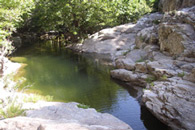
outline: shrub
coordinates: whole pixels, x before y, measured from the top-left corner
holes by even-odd
[[[6,109],[0,108],[0,115],[5,118],[9,118],[14,117],[21,115],[24,115],[24,111],[26,110],[22,109],[22,104],[17,104],[16,102],[12,102],[12,103],[5,108]]]

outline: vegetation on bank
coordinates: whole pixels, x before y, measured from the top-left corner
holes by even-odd
[[[24,14],[28,14],[33,7],[34,5],[34,0],[0,0],[0,52],[1,56],[6,56],[4,55],[10,54],[13,49],[11,40],[10,39],[12,33],[17,31],[17,29],[23,27],[25,23],[24,22],[23,16]]]
[[[33,32],[41,34],[51,32],[66,40],[66,41],[75,42],[85,37],[89,34],[91,34],[103,28],[108,27],[114,26],[130,22],[135,22],[139,18],[145,14],[157,10],[157,6],[158,0],[103,0],[67,0],[29,0],[0,0],[0,46],[7,46],[12,44],[9,40],[12,33],[17,31],[22,32]]]

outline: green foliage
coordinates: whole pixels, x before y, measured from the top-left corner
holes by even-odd
[[[156,80],[157,80],[155,76],[148,76],[146,79],[147,84],[148,83],[151,83]]]
[[[4,109],[0,108],[0,116],[5,117],[3,118],[8,118],[15,117],[20,115],[24,115],[24,111],[26,110],[22,109],[22,104],[17,104],[16,102],[12,102],[11,104],[6,107],[6,109]]]
[[[154,86],[154,82],[151,82],[150,85],[152,88]]]
[[[80,108],[86,109],[90,108],[90,106],[82,104],[78,104],[77,107]]]
[[[0,0],[0,52],[1,50],[4,54],[5,55],[10,53],[13,48],[9,39],[12,33],[16,31],[16,29],[23,26],[22,24],[24,19],[21,16],[29,11],[30,11],[31,8],[34,2],[32,1],[34,0]]]
[[[176,74],[179,75],[177,76],[183,78],[185,75],[185,73],[183,72],[181,73]]]
[[[167,76],[166,75],[162,75],[164,76],[160,77],[160,80],[167,80]]]
[[[91,34],[103,28],[117,25],[122,24],[129,22],[135,22],[139,18],[145,14],[153,11],[153,7],[155,0],[111,0],[113,1],[107,0],[90,0],[92,1],[84,0],[68,0],[70,1],[60,0],[56,1],[52,0],[40,0],[35,3],[35,7],[32,11],[32,15],[30,25],[29,23],[29,28],[31,28],[31,31],[46,32],[52,31],[56,32],[63,33],[66,39],[67,40],[71,40],[76,41],[81,39],[89,34]]]
[[[0,34],[0,45],[7,44],[9,43],[9,38],[12,32],[17,30],[19,28],[20,31],[33,31],[37,33],[43,33],[52,31],[58,34],[59,37],[63,37],[67,42],[78,42],[84,38],[88,35],[98,31],[106,27],[110,27],[129,22],[134,22],[142,16],[155,10],[157,6],[158,0],[97,0],[49,0],[0,0],[0,32],[4,32]]]

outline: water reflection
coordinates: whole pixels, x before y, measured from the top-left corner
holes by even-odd
[[[74,101],[88,105],[101,111],[110,113],[114,115],[120,119],[131,125],[133,129],[138,130],[153,129],[149,127],[152,122],[147,122],[144,115],[141,110],[138,100],[142,92],[140,88],[128,88],[124,85],[123,89],[119,84],[115,82],[110,78],[109,69],[108,67],[103,66],[97,62],[76,54],[68,50],[62,48],[57,44],[51,42],[47,43],[43,43],[35,44],[30,47],[26,47],[22,48],[15,53],[11,59],[16,62],[20,62],[27,65],[20,71],[24,72],[19,76],[23,75],[27,80],[22,86],[32,85],[28,91],[38,93],[44,95],[50,95],[54,96],[54,101],[61,101],[65,102]],[[158,121],[154,118],[158,123]]]

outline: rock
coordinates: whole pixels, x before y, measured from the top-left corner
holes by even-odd
[[[194,69],[192,68],[195,68],[195,63],[187,63],[185,64],[184,64],[180,67],[183,71],[190,72]]]
[[[166,12],[176,10],[183,8],[190,7],[195,5],[195,1],[193,0],[160,0],[159,4],[159,8],[161,11]]]
[[[195,67],[194,67],[191,72],[190,74],[184,75],[184,79],[195,83]]]
[[[32,130],[36,129],[51,130],[53,129],[68,130],[72,129],[77,130],[120,130],[131,130],[131,127],[126,124],[113,116],[109,114],[104,113],[100,113],[93,109],[92,108],[86,109],[79,108],[77,107],[78,103],[68,103],[46,102],[39,102],[35,104],[29,103],[24,105],[24,108],[30,109],[34,109],[26,112],[26,117],[19,117],[3,120],[0,121],[0,129],[9,129],[13,128],[24,129],[24,130],[28,129],[32,129]]]
[[[132,28],[132,24],[128,25],[127,23],[127,26],[117,26],[119,27],[105,29],[92,35],[87,39],[84,42],[80,47],[81,48],[76,48],[79,49],[83,52],[94,53],[103,54],[107,54],[114,55],[118,52],[117,51],[123,50],[127,48],[129,48],[130,45],[134,43],[135,39],[135,34],[129,34],[121,33],[121,31],[123,31],[127,29],[128,28]]]
[[[90,126],[84,126],[75,122],[64,122],[49,120],[41,119],[37,119],[25,117],[17,117],[15,118],[8,119],[1,121],[0,122],[0,129],[3,130],[13,130],[17,129],[18,130],[88,130],[90,129]],[[96,128],[94,127],[91,128],[93,130]],[[97,128],[98,130],[98,125]],[[104,129],[103,127],[102,129]]]
[[[115,61],[116,67],[120,69],[134,70],[135,68],[135,62],[130,59],[119,59]]]
[[[150,86],[149,89],[151,90],[148,90],[144,91],[143,100],[143,101],[148,109],[157,117],[162,121],[170,126],[174,129],[184,129],[193,130],[195,127],[195,123],[194,125],[195,119],[195,115],[194,111],[195,105],[195,87],[194,89],[195,84],[194,83],[182,80],[179,78],[172,78],[168,80],[170,81],[160,81],[154,82],[154,86]]]
[[[135,65],[136,71],[135,69],[136,72],[147,73],[148,72],[146,63],[144,62],[139,62],[135,64]]]
[[[135,49],[131,51],[126,55],[126,59],[130,59],[134,62],[143,61],[147,59],[147,52],[145,50],[141,49]]]
[[[188,24],[180,24],[170,25],[166,23],[164,23],[160,25],[158,33],[159,33],[160,50],[162,51],[166,51],[170,53],[172,55],[181,55],[182,53],[187,57],[194,57],[195,51],[195,32],[192,26]]]
[[[148,62],[147,65],[148,71],[154,75],[159,78],[164,76],[169,77],[176,76],[178,74],[176,70],[177,69],[175,65],[174,67],[173,60],[167,60],[163,59],[158,61]]]
[[[158,37],[157,30],[156,26],[152,26],[152,27],[145,28],[137,33],[135,42],[136,46],[136,47],[140,48],[144,48],[147,44],[157,44],[158,42]]]
[[[123,69],[115,69],[117,70],[112,70],[111,73],[112,78],[118,79],[122,81],[124,81],[132,85],[140,86],[142,87],[146,85],[146,83],[147,75],[141,74],[143,73],[134,73],[131,71],[130,71]]]

